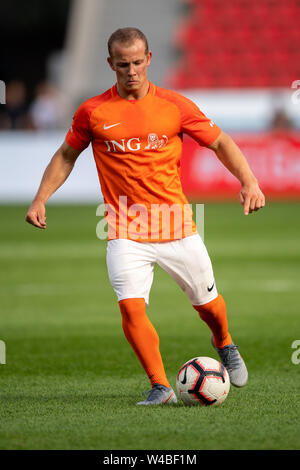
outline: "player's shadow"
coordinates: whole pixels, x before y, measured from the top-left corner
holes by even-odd
[[[143,394],[129,393],[100,393],[90,393],[86,392],[80,393],[52,393],[42,394],[38,393],[4,393],[0,394],[0,399],[2,403],[12,404],[16,404],[20,406],[24,403],[32,405],[40,406],[53,403],[55,407],[62,405],[72,405],[72,406],[84,404],[86,406],[90,403],[91,406],[106,406],[110,408],[114,405],[124,407],[124,404],[136,406],[136,403],[144,399]],[[158,408],[164,408],[177,407],[183,404],[179,402],[176,404],[171,404]],[[145,409],[149,407],[141,407]]]

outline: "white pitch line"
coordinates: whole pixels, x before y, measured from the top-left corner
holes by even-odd
[[[299,281],[295,280],[273,280],[267,279],[269,280],[246,280],[236,281],[234,280],[230,282],[228,281],[222,281],[220,280],[217,284],[217,288],[228,290],[232,290],[236,291],[238,290],[256,292],[254,291],[271,292],[287,292],[299,289]]]
[[[72,295],[75,293],[84,294],[86,293],[89,294],[94,292],[97,293],[101,290],[101,283],[99,279],[99,283],[94,285],[88,284],[76,284],[72,285],[56,284],[17,284],[13,286],[11,285],[9,289],[5,292],[4,289],[0,290],[0,296],[16,297],[39,296],[46,296],[53,295],[57,296]]]
[[[106,253],[105,246],[101,242],[91,243],[88,242],[84,243],[76,243],[49,245],[38,245],[30,243],[18,244],[5,244],[0,247],[0,259],[32,259],[36,260],[40,258],[90,258],[94,257],[99,259],[105,257]]]

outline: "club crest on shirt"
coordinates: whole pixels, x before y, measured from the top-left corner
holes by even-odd
[[[162,139],[159,139],[158,135],[155,133],[152,133],[148,134],[148,144],[145,148],[145,150],[149,150],[149,149],[153,150],[161,148],[165,146],[168,142],[168,138],[166,135],[162,135]]]

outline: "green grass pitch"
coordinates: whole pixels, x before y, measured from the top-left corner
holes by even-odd
[[[1,316],[0,339],[6,343],[6,364],[0,365],[0,449],[296,449],[300,449],[300,365],[292,363],[292,342],[300,337],[299,307],[300,217],[300,203],[270,203],[261,211],[245,217],[239,204],[206,204],[205,209],[205,242],[213,263],[217,287],[227,302],[230,331],[248,366],[250,383],[243,389],[231,388],[228,398],[220,407],[186,407],[181,403],[167,407],[136,407],[135,403],[143,398],[142,392],[149,389],[149,382],[123,334],[118,306],[106,273],[105,256],[106,242],[96,239],[96,206],[47,206],[47,231],[41,231],[24,223],[26,207],[0,206],[0,302]],[[160,346],[168,378],[174,388],[178,368],[187,360],[198,355],[217,356],[210,344],[210,332],[189,303],[184,293],[161,269],[157,267],[151,294],[148,313],[160,336]]]

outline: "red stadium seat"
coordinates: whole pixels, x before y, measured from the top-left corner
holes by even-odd
[[[300,33],[299,23],[300,11],[300,0],[261,0],[257,2],[251,2],[247,0],[234,0],[226,3],[221,0],[184,0],[190,7],[190,15],[180,27],[175,38],[176,46],[181,49],[182,59],[176,70],[172,70],[172,84],[176,83],[179,88],[208,87],[238,87],[288,86],[292,76],[297,80],[300,76],[300,59],[299,55]]]

